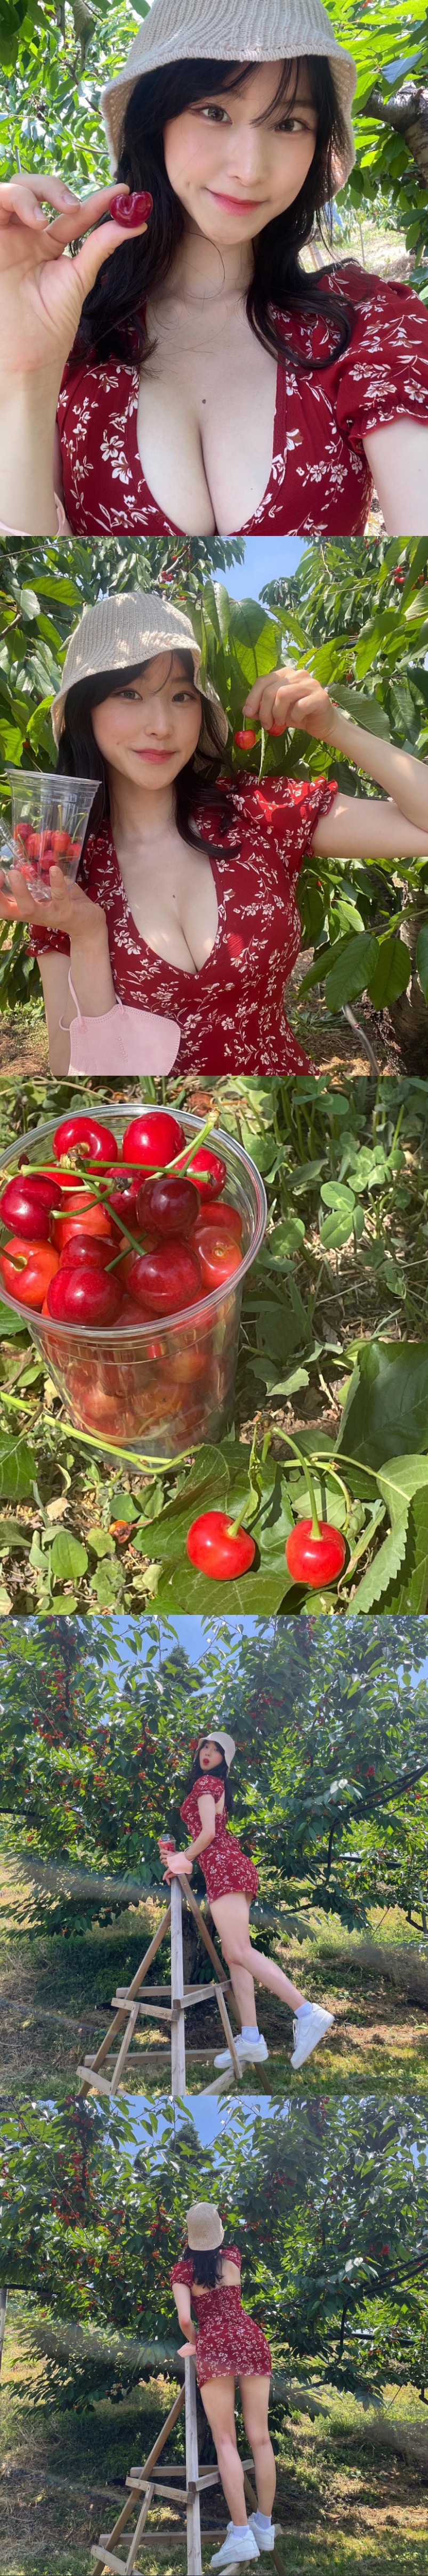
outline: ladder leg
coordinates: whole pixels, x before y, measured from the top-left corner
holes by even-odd
[[[189,2358],[185,2362],[186,2443],[186,2475],[187,2485],[195,2486],[199,2476],[196,2401],[196,2374],[194,2361]],[[187,2495],[187,2576],[202,2576],[200,2513],[199,2493],[195,2492]]]
[[[182,2097],[186,2090],[185,2021],[183,2006],[184,1986],[182,1928],[182,1890],[178,1876],[171,1879],[171,1994],[172,2006],[181,2005],[177,2019],[171,2023],[171,2082],[173,2098]]]
[[[138,2519],[134,2536],[126,2562],[125,2576],[131,2576],[131,2572],[134,2567],[138,2551],[139,2541],[145,2525],[154,2492],[154,2482],[147,2489]]]

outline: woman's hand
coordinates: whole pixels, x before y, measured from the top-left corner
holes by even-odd
[[[169,1882],[173,1876],[182,1875],[187,1875],[190,1877],[192,1873],[192,1860],[179,1852],[170,1854],[167,1868],[163,1874],[164,1880]]]
[[[244,704],[243,714],[252,721],[257,720],[266,731],[278,735],[289,729],[306,731],[320,741],[333,739],[337,710],[332,703],[327,692],[310,672],[295,669],[288,663],[284,668],[273,671],[253,685]]]
[[[4,391],[13,378],[23,381],[48,371],[59,389],[64,366],[77,330],[84,300],[95,282],[102,264],[131,234],[114,220],[100,226],[100,219],[108,213],[110,201],[117,193],[117,182],[97,190],[81,201],[55,177],[18,172],[13,180],[0,186],[0,366]],[[69,256],[69,245],[86,235],[75,258]],[[146,222],[133,228],[133,238],[147,230]],[[54,221],[49,221],[46,208],[54,209]]]
[[[178,2352],[178,2357],[183,2358],[194,2357],[196,2346],[196,2337],[194,2342],[189,2341],[177,2348]]]
[[[105,915],[101,906],[92,902],[75,880],[68,880],[59,866],[52,866],[49,872],[50,899],[36,900],[25,876],[17,866],[8,871],[7,876],[0,871],[0,918],[10,922],[20,920],[35,926],[58,931],[67,935],[71,941],[84,939],[88,946],[99,942],[100,922],[105,924]]]

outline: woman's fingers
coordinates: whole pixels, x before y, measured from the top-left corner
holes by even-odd
[[[4,228],[13,223],[35,224],[38,229],[47,224],[48,216],[43,211],[44,206],[51,207],[59,214],[76,207],[78,203],[77,196],[55,177],[26,174],[0,186],[0,227]]]
[[[89,233],[73,263],[74,272],[78,274],[84,300],[95,282],[101,267],[114,251],[126,241],[135,240],[147,231],[147,222],[132,228],[132,234],[113,219],[110,223],[104,224]]]

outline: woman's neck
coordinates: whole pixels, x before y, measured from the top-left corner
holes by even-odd
[[[177,295],[185,300],[187,308],[193,304],[198,309],[245,299],[253,272],[254,265],[252,245],[246,241],[222,250],[195,227],[189,224],[179,246],[173,268],[163,295],[173,294],[175,303]]]
[[[166,834],[174,827],[175,815],[173,791],[170,783],[153,791],[146,788],[143,781],[135,782],[126,778],[119,772],[109,771],[109,794],[111,829],[116,846],[138,849],[140,856],[147,848],[147,855],[152,857],[155,841],[164,842]]]

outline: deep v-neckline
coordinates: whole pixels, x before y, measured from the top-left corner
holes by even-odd
[[[204,961],[202,967],[190,970],[183,966],[177,966],[154,947],[140,930],[134,916],[127,893],[114,840],[111,833],[111,846],[121,900],[124,912],[126,925],[145,953],[148,958],[154,958],[158,964],[164,967],[170,976],[185,977],[191,986],[198,983],[210,966],[223,934],[224,922],[224,901],[221,895],[215,864],[212,852],[203,854],[209,855],[209,864],[217,905],[217,925],[214,940],[208,955]]]
[[[144,369],[136,365],[132,368],[130,395],[125,432],[125,445],[137,507],[148,503],[159,517],[163,516],[163,505],[155,497],[146,480],[138,443],[138,417],[139,401]],[[229,532],[215,529],[214,533],[245,535],[270,502],[272,470],[280,457],[285,472],[286,458],[286,371],[277,363],[272,438],[272,449],[267,482],[259,502],[254,505],[250,515],[240,528]],[[169,532],[181,538],[188,532],[169,517],[163,521]]]

